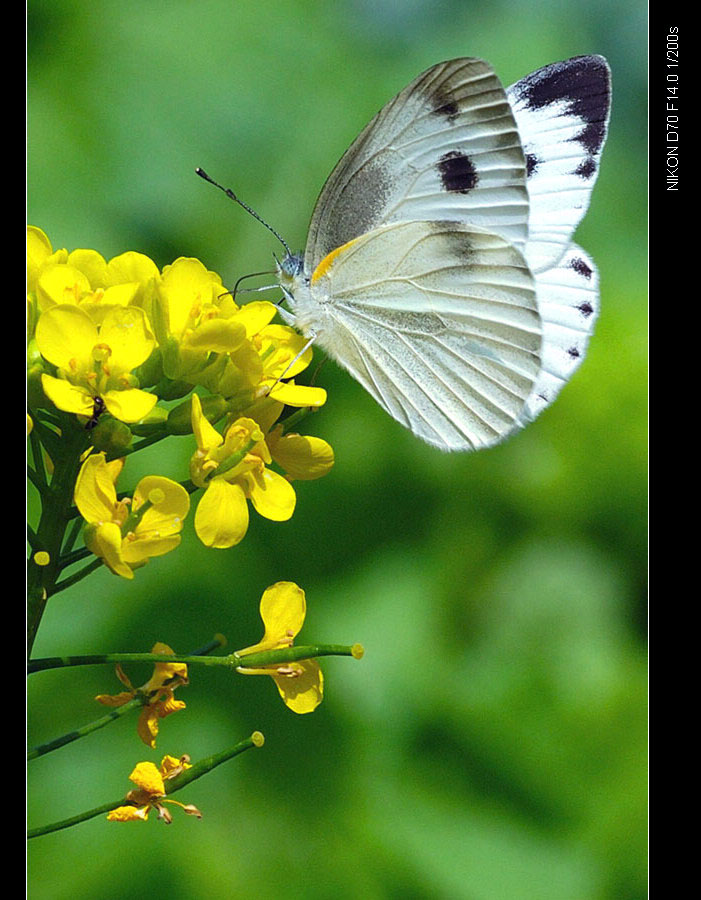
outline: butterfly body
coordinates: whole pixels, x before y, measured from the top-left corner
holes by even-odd
[[[594,264],[570,237],[586,209],[606,131],[610,88],[608,67],[602,57],[581,57],[548,66],[505,90],[489,64],[473,58],[450,60],[424,71],[381,110],[356,139],[328,178],[314,210],[304,255],[288,254],[278,266],[278,277],[290,310],[283,317],[347,369],[390,415],[422,439],[444,450],[468,450],[491,446],[528,423],[551,401],[582,360],[598,307],[598,282]]]

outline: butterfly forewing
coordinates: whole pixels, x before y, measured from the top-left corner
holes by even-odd
[[[506,90],[521,136],[527,166],[527,183],[530,205],[528,242],[525,256],[534,273],[555,265],[566,250],[576,227],[586,212],[598,172],[600,155],[606,136],[609,117],[611,88],[610,69],[602,56],[582,56],[549,65],[527,76]]]
[[[384,107],[357,138],[335,168],[320,195],[311,222],[305,257],[306,269],[310,274],[328,253],[356,237],[384,224],[405,221],[458,221],[487,228],[523,248],[527,235],[528,203],[525,162],[516,122],[502,85],[489,64],[479,59],[463,58],[440,63],[420,75]]]
[[[315,299],[325,310],[317,323],[317,342],[358,380],[387,412],[426,441],[447,450],[474,449],[497,443],[514,427],[539,373],[540,324],[532,276],[520,252],[497,234],[448,222],[408,222],[384,226],[354,240],[335,255],[330,265],[322,265],[312,284]]]

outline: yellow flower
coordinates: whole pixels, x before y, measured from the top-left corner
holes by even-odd
[[[195,516],[195,531],[205,546],[221,549],[233,546],[242,540],[247,530],[249,519],[247,502],[249,499],[259,514],[273,521],[286,521],[292,516],[296,501],[294,489],[285,478],[267,467],[272,460],[260,428],[254,420],[242,416],[229,426],[224,437],[204,417],[198,394],[192,394],[192,426],[198,447],[190,462],[191,478],[196,485],[207,490],[199,502]]]
[[[325,476],[334,465],[334,453],[332,447],[324,440],[317,437],[302,435],[292,432],[284,434],[284,424],[275,425],[284,408],[284,404],[270,396],[261,399],[244,411],[245,415],[255,420],[260,426],[265,435],[265,440],[272,458],[285,472],[288,481],[299,480],[313,480]]]
[[[108,311],[100,328],[83,309],[71,304],[59,304],[42,313],[36,328],[36,343],[43,357],[58,368],[58,377],[43,374],[41,380],[44,391],[57,408],[91,418],[95,407],[95,400],[99,397],[109,413],[123,422],[137,422],[149,413],[157,401],[157,396],[138,389],[130,372],[147,360],[156,344],[144,313],[139,307],[114,307]]]
[[[190,767],[188,755],[179,758],[164,756],[159,769],[151,762],[138,763],[128,778],[137,785],[137,790],[131,790],[126,797],[128,805],[118,807],[108,813],[107,819],[111,821],[145,821],[151,809],[157,810],[158,817],[169,825],[173,818],[163,804],[168,803],[178,806],[187,814],[201,818],[202,814],[196,807],[190,804],[186,805],[166,797],[166,782]]]
[[[308,347],[305,352],[301,353],[307,342],[305,338],[288,326],[280,325],[269,325],[254,335],[253,342],[259,352],[263,365],[261,381],[262,393],[268,393],[274,399],[286,405],[297,407],[320,407],[326,402],[327,396],[325,389],[315,387],[296,385],[291,379],[308,367],[312,359],[312,348]]]
[[[278,649],[292,646],[295,637],[301,629],[306,615],[306,603],[304,591],[292,582],[278,582],[267,589],[261,598],[260,611],[264,626],[264,637],[259,643],[238,652],[239,657],[265,651]],[[256,668],[238,667],[237,671],[243,674],[265,674],[272,677],[285,704],[296,713],[304,714],[313,711],[323,700],[323,675],[317,662],[312,658],[278,665],[263,666]]]
[[[123,459],[108,463],[104,453],[95,453],[88,456],[80,470],[75,487],[75,503],[86,522],[85,545],[108,566],[113,573],[128,579],[133,579],[133,570],[145,564],[149,558],[162,555],[176,548],[181,540],[180,533],[190,505],[189,495],[183,487],[170,479],[160,476],[146,476],[139,481],[132,499],[117,500],[115,483],[123,465]]]
[[[153,306],[153,320],[157,338],[162,351],[165,375],[173,379],[194,379],[193,383],[200,383],[198,376],[211,365],[210,353],[225,354],[237,350],[246,340],[246,323],[237,315],[238,308],[225,291],[218,275],[207,270],[198,259],[180,257],[172,265],[164,267]],[[209,386],[213,374],[207,371],[205,383]]]
[[[137,725],[137,732],[144,743],[154,749],[159,728],[159,720],[186,707],[185,702],[175,700],[173,692],[178,687],[189,683],[186,663],[156,663],[151,679],[139,688],[134,688],[120,665],[115,666],[117,677],[129,689],[116,695],[99,694],[95,699],[102,704],[114,708],[122,706],[137,696],[143,699],[144,703]],[[174,651],[166,644],[157,641],[149,652],[156,654],[173,655]]]
[[[160,275],[154,263],[144,254],[129,252],[120,255],[107,262],[96,250],[76,249],[69,254],[64,250],[51,255],[49,239],[38,229],[31,229],[31,246],[28,232],[28,265],[33,277],[29,279],[30,291],[35,290],[39,308],[44,311],[56,305],[69,304],[78,305],[92,317],[96,324],[100,324],[111,307],[135,304],[149,311],[156,282]]]
[[[33,226],[27,226],[27,290],[31,293],[35,291],[38,279],[44,267],[48,264],[61,261],[65,263],[68,255],[66,250],[59,250],[54,254],[50,241],[42,230]]]
[[[197,381],[214,393],[218,393],[227,398],[241,398],[241,409],[258,399],[269,394],[285,405],[300,407],[320,407],[326,402],[327,392],[321,388],[295,385],[293,378],[308,366],[312,358],[312,351],[309,347],[299,358],[295,359],[305,347],[306,340],[289,327],[269,324],[277,309],[267,302],[252,302],[240,308],[236,316],[246,324],[247,340],[235,351],[228,353],[228,359],[220,361],[218,369],[210,371],[217,377]]]

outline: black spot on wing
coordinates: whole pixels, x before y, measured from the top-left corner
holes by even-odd
[[[437,165],[442,184],[446,191],[466,194],[476,186],[479,179],[475,168],[469,157],[465,153],[458,151],[450,151],[441,157]]]
[[[573,346],[568,349],[567,353],[572,359],[576,359],[580,357],[580,350],[575,346]]]
[[[584,127],[575,138],[592,156],[598,152],[605,138],[610,96],[610,76],[608,67],[601,56],[580,56],[544,67],[521,80],[518,84],[519,96],[531,110],[539,109],[554,103],[565,102],[567,114],[577,116],[583,121]]]
[[[592,270],[582,258],[576,257],[569,262],[570,267],[576,272],[589,280],[592,274]]]
[[[584,302],[577,307],[577,308],[586,319],[594,312],[593,306],[589,302],[585,301]]]
[[[526,168],[526,172],[527,178],[531,177],[537,170],[540,163],[540,159],[538,158],[536,154],[530,153],[525,153]]]
[[[590,179],[596,172],[597,168],[595,159],[591,156],[587,156],[579,166],[575,170],[573,173],[584,179]]]

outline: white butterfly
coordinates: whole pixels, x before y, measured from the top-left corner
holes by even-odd
[[[489,64],[473,57],[450,60],[429,68],[389,102],[358,136],[327,180],[314,209],[304,256],[288,254],[278,266],[278,278],[291,310],[284,317],[349,371],[390,415],[424,440],[444,450],[469,450],[491,446],[531,421],[554,397],[582,360],[598,311],[598,278],[594,264],[570,239],[587,207],[607,129],[610,98],[610,71],[602,56],[582,56],[544,67],[505,90]]]

